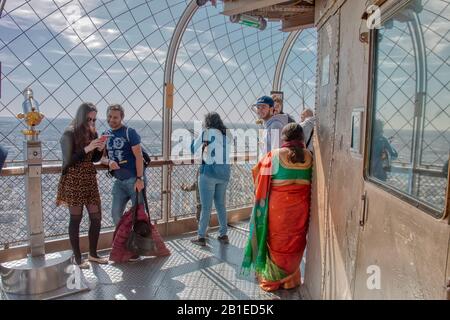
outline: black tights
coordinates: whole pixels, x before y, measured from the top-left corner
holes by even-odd
[[[69,236],[76,263],[79,264],[81,263],[81,254],[79,240],[79,233],[80,223],[82,219],[83,206],[77,207],[69,207],[70,216],[69,229]],[[101,226],[101,211],[100,206],[96,205],[86,205],[89,215],[90,222],[89,233],[89,254],[94,257],[98,257],[97,252],[97,247]]]

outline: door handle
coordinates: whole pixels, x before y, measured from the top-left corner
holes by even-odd
[[[366,210],[367,194],[367,190],[366,192],[365,190],[363,195],[361,195],[361,199],[363,203],[361,212],[359,222],[360,227],[363,227],[365,225],[366,219]]]

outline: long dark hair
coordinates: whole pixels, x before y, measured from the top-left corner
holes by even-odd
[[[223,135],[226,135],[226,131],[227,129],[222,120],[220,116],[217,112],[210,112],[205,115],[205,128],[210,129],[216,129],[221,131]]]
[[[76,113],[76,115],[71,124],[74,134],[75,149],[78,150],[83,148],[91,142],[92,140],[97,138],[97,134],[92,132],[89,128],[88,119],[88,113],[93,111],[97,112],[97,107],[93,104],[88,102],[80,105]]]
[[[296,141],[304,143],[304,135],[302,127],[296,123],[288,123],[282,130],[282,140],[285,142]],[[289,152],[288,157],[291,163],[305,163],[305,157],[303,149],[297,146],[293,147],[289,147],[290,151]]]

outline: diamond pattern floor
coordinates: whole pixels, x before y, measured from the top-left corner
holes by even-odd
[[[217,231],[213,229],[208,238],[206,247],[200,247],[189,242],[196,234],[187,234],[166,239],[166,244],[172,252],[171,256],[158,258],[147,258],[140,261],[125,264],[91,265],[91,269],[82,271],[92,290],[85,292],[79,293],[68,296],[62,299],[101,300],[170,299],[170,300],[183,299],[209,300],[211,299],[230,300],[303,299],[307,296],[303,292],[303,288],[288,290],[281,290],[271,293],[267,293],[260,289],[253,275],[246,277],[239,274],[243,248],[248,234],[241,228],[246,228],[246,224],[239,224],[240,229],[229,227],[230,244],[226,245],[221,244],[217,239]]]

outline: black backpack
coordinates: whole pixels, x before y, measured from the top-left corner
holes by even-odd
[[[150,164],[151,160],[150,156],[149,155],[146,151],[144,147],[141,145],[142,152],[143,156],[144,169]],[[130,142],[128,130],[130,129],[127,127],[126,127],[126,137],[128,142]]]

